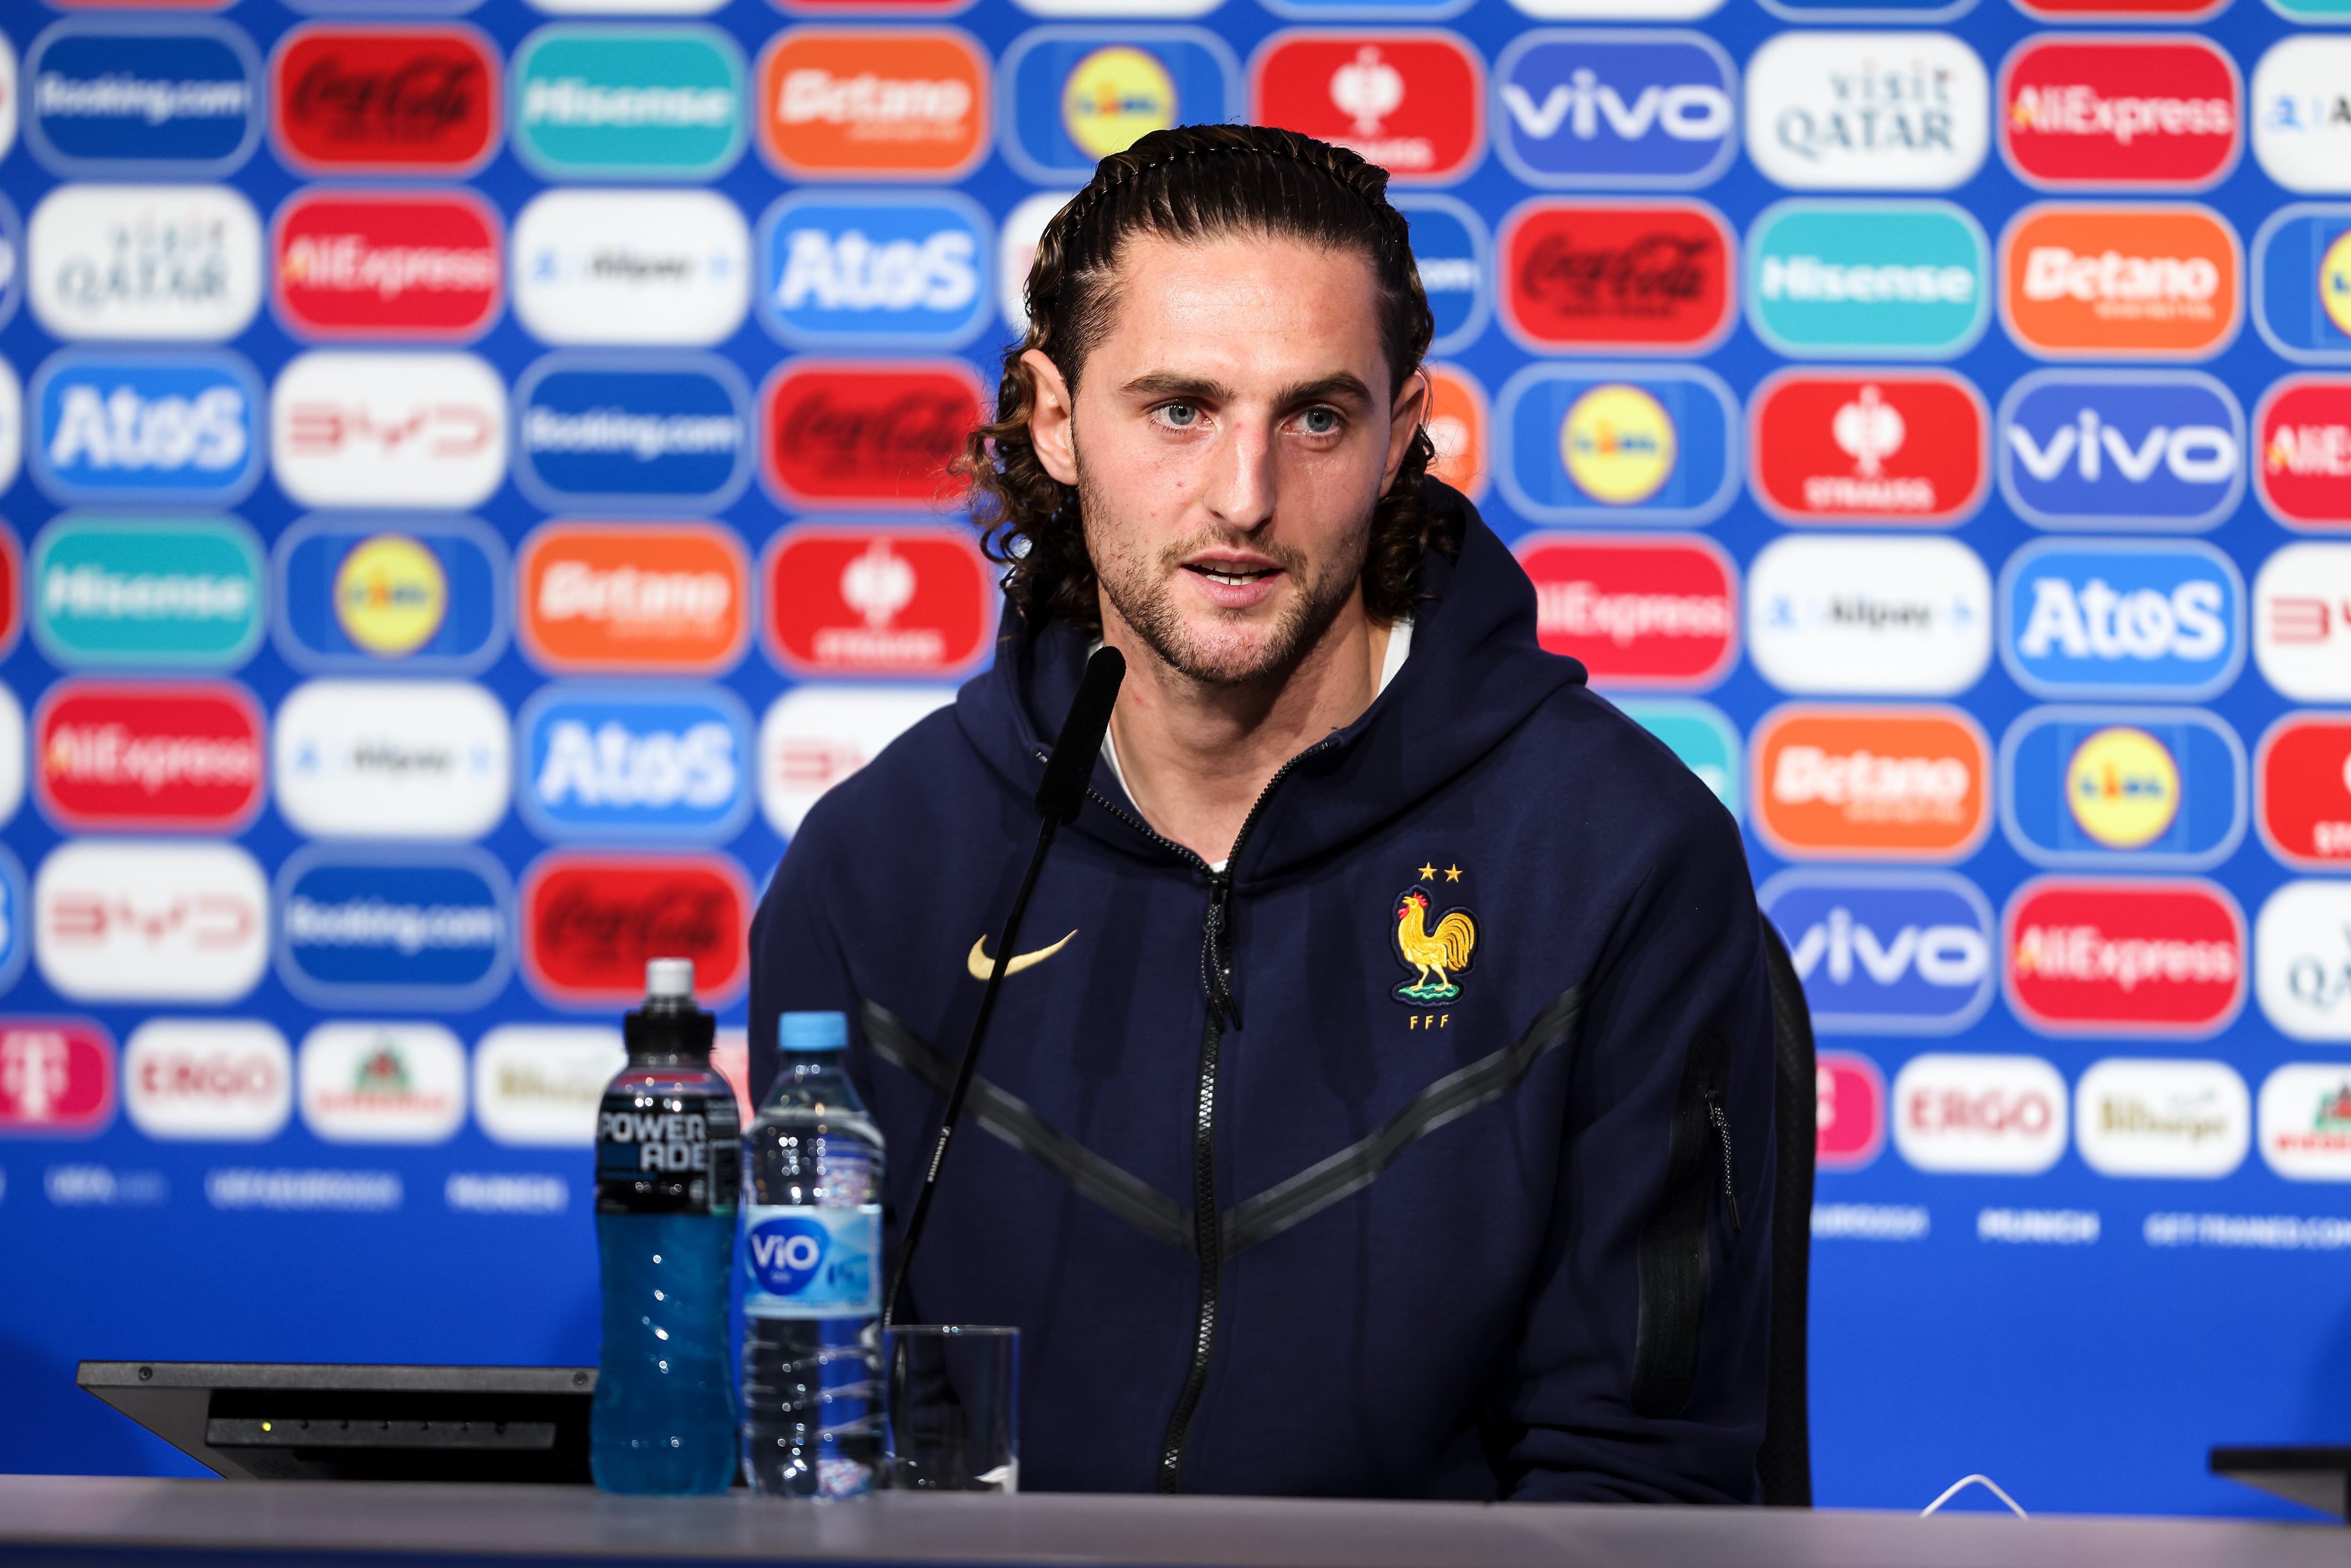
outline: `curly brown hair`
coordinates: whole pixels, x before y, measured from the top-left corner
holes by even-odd
[[[954,469],[970,484],[968,502],[988,557],[1004,566],[1006,593],[1032,629],[1056,618],[1092,631],[1101,627],[1097,579],[1084,539],[1078,491],[1054,479],[1033,450],[1029,424],[1036,396],[1023,354],[1039,350],[1051,361],[1074,393],[1086,357],[1106,333],[1117,301],[1117,265],[1127,238],[1139,233],[1188,244],[1236,235],[1294,238],[1324,249],[1359,251],[1372,261],[1377,281],[1380,331],[1395,396],[1420,369],[1435,329],[1409,245],[1409,224],[1386,198],[1387,172],[1351,152],[1291,131],[1251,126],[1198,125],[1154,131],[1101,162],[1092,183],[1056,214],[1040,239],[1027,284],[1028,330],[1004,352],[995,419],[972,432]],[[1394,482],[1376,506],[1361,582],[1367,612],[1384,624],[1403,616],[1419,595],[1423,561],[1430,548],[1458,553],[1461,524],[1457,516],[1428,511],[1422,482],[1436,452],[1425,427],[1415,433]]]

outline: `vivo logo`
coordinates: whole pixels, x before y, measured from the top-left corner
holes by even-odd
[[[68,350],[51,358],[33,378],[30,403],[36,423],[31,451],[36,479],[61,500],[138,500],[226,506],[243,498],[258,478],[261,452],[258,425],[263,398],[257,378],[242,360],[224,352],[141,355]]]
[[[559,685],[544,688],[526,705],[517,721],[518,745],[527,770],[518,796],[519,809],[535,830],[550,838],[627,837],[718,841],[733,836],[748,814],[752,801],[750,720],[738,700],[722,688]]]
[[[2244,484],[2244,418],[2233,397],[2217,380],[2194,372],[2043,371],[2019,380],[2003,401],[1999,421],[2001,485],[2011,506],[2031,523],[2048,528],[2119,528],[2201,529],[2225,517],[2241,497]]]
[[[1786,940],[1817,1029],[1825,1033],[1955,1034],[1975,1021],[1990,1004],[1993,984],[1994,919],[1989,904],[1971,883],[1954,873],[1793,871],[1771,878],[1758,894],[1763,909]]]
[[[1714,42],[1693,32],[1539,29],[1520,36],[1496,62],[1498,153],[1515,173],[1531,184],[1558,187],[1642,184],[1656,187],[1696,186],[1717,178],[1734,153],[1736,69]]]

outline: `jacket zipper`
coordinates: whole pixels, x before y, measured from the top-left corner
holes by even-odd
[[[1252,805],[1228,852],[1223,871],[1214,871],[1196,852],[1165,837],[1089,786],[1088,796],[1112,816],[1207,875],[1210,895],[1203,924],[1202,979],[1207,1008],[1201,1048],[1193,1129],[1193,1201],[1195,1246],[1199,1266],[1198,1304],[1188,1372],[1163,1439],[1155,1490],[1170,1494],[1182,1490],[1183,1457],[1189,1428],[1210,1372],[1217,1323],[1221,1264],[1221,1228],[1215,1174],[1215,1126],[1222,1040],[1228,1018],[1236,1029],[1241,1022],[1230,991],[1232,871],[1274,790],[1299,764],[1336,743],[1335,734],[1308,747],[1280,767]]]
[[[1721,1189],[1727,1215],[1734,1233],[1741,1232],[1742,1228],[1735,1195],[1733,1146],[1729,1117],[1719,1091],[1708,1088],[1703,1093],[1708,1121],[1719,1138],[1721,1167]]]

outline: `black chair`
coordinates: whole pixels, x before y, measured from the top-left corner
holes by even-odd
[[[1808,1278],[1816,1135],[1817,1088],[1813,1035],[1805,998],[1785,945],[1767,918],[1762,922],[1771,981],[1775,1042],[1776,1189],[1771,1248],[1773,1274],[1765,1435],[1757,1458],[1763,1501],[1769,1507],[1812,1507],[1807,1382]]]

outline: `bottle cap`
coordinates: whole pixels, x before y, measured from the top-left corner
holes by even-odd
[[[845,1049],[847,1042],[847,1022],[845,1015],[837,1011],[785,1012],[779,1019],[778,1044],[781,1051],[787,1052],[839,1051]]]
[[[649,999],[691,999],[694,992],[694,962],[689,958],[655,958],[648,961],[646,967],[646,995]]]

